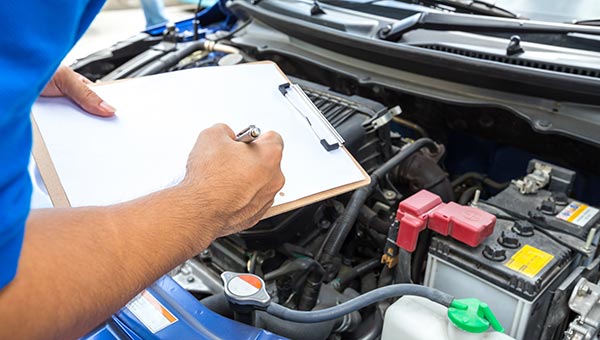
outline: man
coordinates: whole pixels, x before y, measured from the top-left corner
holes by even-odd
[[[115,312],[140,291],[176,265],[198,253],[216,238],[236,232],[255,224],[271,205],[275,194],[285,182],[279,166],[283,144],[277,133],[267,132],[252,144],[234,142],[234,132],[225,125],[217,125],[202,132],[189,156],[186,176],[179,185],[132,201],[112,206],[29,211],[31,184],[26,171],[31,145],[30,107],[38,95],[66,95],[92,114],[109,117],[116,111],[86,87],[82,78],[67,68],[61,68],[53,75],[63,57],[79,38],[100,9],[104,0],[0,1],[0,23],[3,33],[0,37],[0,121],[0,339],[66,339],[81,336]]]
[[[141,0],[141,4],[144,14],[146,22],[146,28],[148,28],[156,25],[163,24],[169,22],[164,13],[164,0]]]

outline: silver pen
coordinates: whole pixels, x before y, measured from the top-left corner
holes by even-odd
[[[238,142],[250,143],[256,139],[260,136],[261,132],[260,128],[259,128],[254,125],[249,125],[249,126],[238,133],[235,140]]]

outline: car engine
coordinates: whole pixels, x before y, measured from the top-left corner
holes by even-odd
[[[468,85],[457,85],[462,79],[422,72],[394,66],[363,49],[350,56],[331,45],[323,44],[303,26],[283,25],[282,18],[270,20],[266,12],[278,6],[274,0],[252,1],[235,0],[201,11],[191,20],[150,30],[77,61],[72,68],[94,81],[109,81],[200,67],[220,67],[266,60],[274,61],[301,88],[343,137],[347,148],[372,178],[370,186],[261,221],[251,229],[214,241],[210,247],[173,270],[169,275],[209,309],[221,315],[291,339],[393,339],[401,321],[428,324],[427,317],[417,318],[419,300],[401,299],[406,306],[398,306],[395,298],[386,298],[328,321],[305,323],[284,320],[261,310],[236,309],[226,300],[221,275],[228,272],[255,274],[263,280],[271,300],[294,311],[320,311],[393,284],[415,284],[434,288],[459,298],[476,298],[488,304],[507,335],[516,339],[596,339],[600,327],[596,302],[600,300],[598,243],[600,236],[600,194],[600,129],[596,127],[566,129],[548,118],[559,113],[563,99],[539,96],[538,106],[549,104],[555,110],[536,115],[534,103],[523,111],[500,102],[520,103],[525,92],[538,99],[539,91],[495,89],[461,101],[456,93],[471,94],[471,87],[487,87],[476,79]],[[348,19],[349,9],[338,9],[315,2],[280,1],[284,16],[340,29],[349,34],[370,30],[361,20]],[[591,115],[597,98],[582,101]],[[323,10],[328,16],[310,15],[310,10]],[[413,321],[400,307],[416,312]],[[199,92],[199,108],[204,99]]]

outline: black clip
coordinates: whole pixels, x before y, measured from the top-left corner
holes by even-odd
[[[524,51],[520,44],[521,40],[519,36],[515,35],[510,37],[510,41],[507,47],[506,52],[507,56],[512,56],[518,54],[524,53]]]
[[[332,151],[338,149],[340,144],[339,142],[329,143],[326,139],[321,137],[317,132],[314,127],[309,117],[300,110],[293,101],[288,98],[287,95],[292,87],[290,83],[285,83],[278,86],[280,93],[286,98],[287,98],[290,103],[294,108],[307,122],[311,129],[315,135],[319,139],[320,143],[327,152]],[[311,100],[307,98],[309,101]]]

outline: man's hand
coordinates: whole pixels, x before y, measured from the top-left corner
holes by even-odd
[[[86,111],[97,116],[108,117],[113,116],[116,110],[109,104],[104,101],[94,92],[87,85],[93,82],[78,74],[66,66],[60,66],[50,81],[42,91],[41,96],[51,97],[64,96],[71,99]]]
[[[130,201],[111,206],[32,210],[28,220],[17,275],[11,283],[0,291],[0,339],[59,339],[78,338],[114,313],[144,288],[180,263],[206,249],[215,238],[233,233],[255,225],[272,204],[275,195],[283,185],[284,178],[280,168],[283,145],[280,135],[269,131],[250,144],[235,142],[233,131],[222,123],[202,132],[189,156],[186,177],[179,185]]]
[[[211,212],[210,222],[218,228],[212,237],[220,237],[243,230],[256,224],[272,205],[276,194],[283,186],[285,180],[280,168],[283,146],[283,142],[279,134],[271,131],[265,133],[256,140],[249,144],[235,141],[235,134],[227,125],[218,124],[201,132],[193,149],[190,154],[187,166],[187,174],[181,185],[188,192],[193,196],[200,195],[192,199],[196,202],[207,202],[212,207],[219,207]],[[207,212],[205,207],[200,207],[203,211],[205,218]]]

